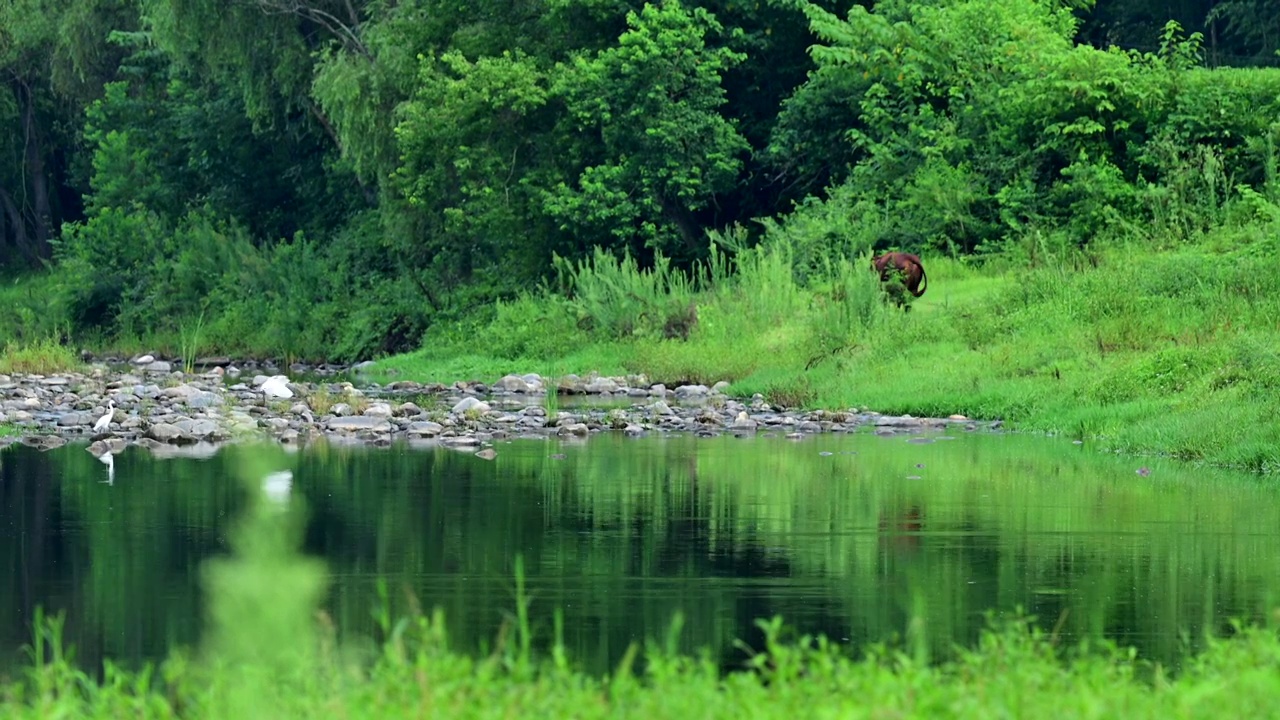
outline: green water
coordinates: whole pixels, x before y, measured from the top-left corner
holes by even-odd
[[[1136,646],[1143,655],[1171,664],[1234,619],[1265,620],[1280,588],[1280,493],[1267,481],[1162,462],[1103,456],[1064,440],[1008,435],[967,435],[924,444],[860,434],[805,439],[653,437],[636,440],[607,436],[576,443],[526,440],[498,444],[493,462],[454,450],[372,449],[320,445],[292,455],[273,448],[235,447],[207,459],[156,459],[136,448],[116,457],[114,484],[105,484],[107,469],[79,446],[43,453],[18,445],[0,452],[0,572],[0,676],[22,662],[36,606],[67,613],[67,637],[87,667],[107,657],[129,665],[199,641],[202,622],[201,562],[228,551],[227,532],[248,498],[233,475],[246,461],[294,472],[292,510],[306,513],[304,552],[327,562],[331,580],[325,606],[348,646],[369,648],[380,638],[374,615],[383,578],[392,612],[442,607],[456,647],[484,652],[516,608],[513,573],[517,554],[523,555],[535,631],[547,640],[556,608],[563,611],[565,643],[573,660],[593,672],[613,667],[631,642],[664,637],[677,610],[685,617],[680,641],[685,650],[708,647],[727,668],[743,662],[735,638],[759,646],[755,619],[780,614],[800,632],[820,632],[855,645],[882,639],[929,649],[935,658],[974,640],[987,612],[1010,613],[1021,606],[1067,639],[1102,636]]]

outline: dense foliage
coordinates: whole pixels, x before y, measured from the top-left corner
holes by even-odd
[[[1280,214],[1274,177],[1280,70],[1263,69],[1278,41],[1265,0],[1164,4],[1142,0],[852,1],[665,0],[650,4],[568,0],[525,3],[344,0],[12,0],[0,8],[0,271],[41,274],[0,292],[0,335],[27,341],[55,336],[99,346],[171,345],[198,326],[203,350],[348,360],[417,347],[430,330],[550,280],[569,292],[580,260],[632,257],[644,268],[663,263],[694,281],[720,261],[708,231],[735,255],[781,226],[795,278],[806,286],[823,283],[869,248],[890,246],[958,255],[1010,254],[1032,262],[1122,239],[1157,247],[1193,242],[1211,229],[1256,227]],[[692,323],[688,304],[669,303],[658,328]]]

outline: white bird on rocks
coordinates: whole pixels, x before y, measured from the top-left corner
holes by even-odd
[[[263,491],[270,500],[279,503],[286,503],[291,495],[292,473],[289,469],[268,474],[263,480]]]
[[[96,421],[93,427],[93,431],[97,433],[107,431],[114,415],[114,401],[109,399],[108,403],[107,412]]]
[[[293,397],[293,392],[288,387],[288,378],[283,375],[276,375],[269,378],[262,383],[260,388],[264,394],[264,398],[276,398],[287,399]]]

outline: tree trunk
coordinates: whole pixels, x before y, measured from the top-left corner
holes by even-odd
[[[665,217],[673,223],[681,238],[685,250],[690,260],[698,258],[707,245],[707,239],[705,233],[687,207],[677,201],[671,201],[658,193],[659,205]]]
[[[13,198],[4,188],[0,188],[0,210],[8,219],[8,224],[13,227],[13,244],[29,263],[36,264],[40,259],[34,248],[32,248],[27,232],[27,228],[21,211]],[[4,233],[0,231],[0,242],[4,241]],[[0,230],[3,230],[4,225],[0,223]]]
[[[343,154],[343,146],[339,135],[336,129],[315,101],[308,96],[305,101],[309,110],[338,150],[339,154]],[[378,202],[377,191],[363,182],[357,177],[356,182],[369,206],[376,206]]]
[[[30,186],[34,213],[34,248],[40,258],[47,259],[51,257],[51,247],[49,242],[51,235],[52,216],[48,188],[48,182],[45,173],[43,154],[35,116],[35,101],[30,89],[25,83],[19,82],[21,90],[19,97],[23,105],[23,121],[27,180]]]

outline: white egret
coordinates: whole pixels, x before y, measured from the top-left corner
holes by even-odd
[[[92,429],[96,433],[107,431],[109,426],[112,421],[114,414],[114,401],[109,399],[108,403],[107,412],[96,421]]]
[[[263,491],[269,499],[277,503],[286,503],[290,497],[292,482],[292,473],[289,469],[268,474],[263,480]]]
[[[105,482],[110,485],[114,485],[114,455],[110,450],[98,456],[96,456],[98,460],[107,466],[108,478]]]
[[[289,379],[283,375],[276,375],[267,379],[261,384],[260,389],[264,394],[264,398],[276,398],[287,399],[293,397],[293,393],[288,386]]]

